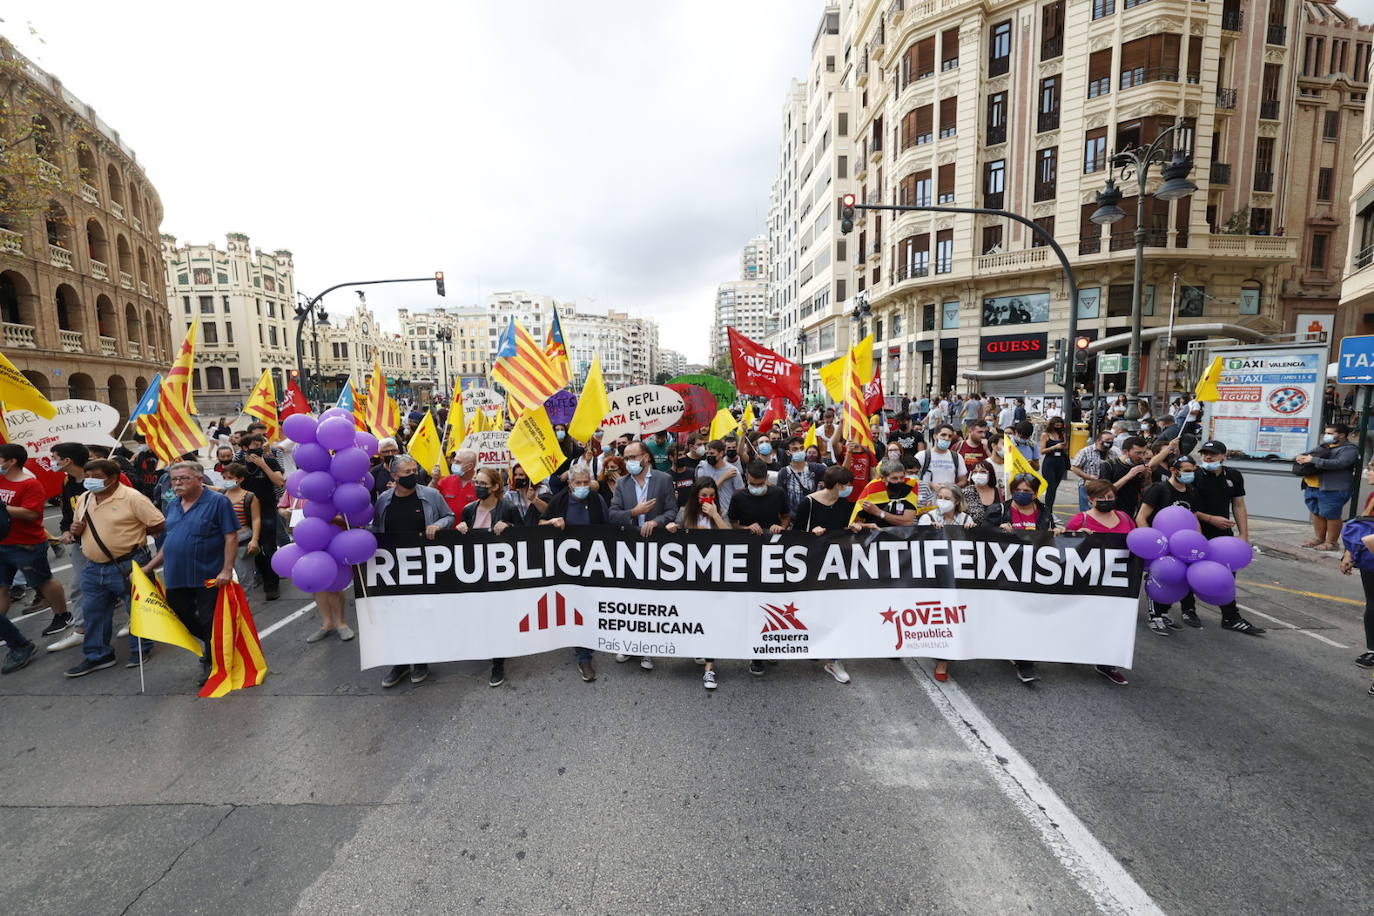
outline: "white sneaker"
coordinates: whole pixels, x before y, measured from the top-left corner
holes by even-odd
[[[704,671],[703,678],[703,685],[706,690],[714,690],[718,687],[715,674],[713,670]]]
[[[130,626],[127,624],[120,628],[115,634],[116,638],[123,638],[130,635]]]
[[[641,658],[640,667],[645,670],[654,670],[654,663],[651,657],[645,656]]]
[[[842,684],[847,684],[851,680],[849,675],[839,660],[834,660],[824,665],[824,670],[828,673],[838,682]]]
[[[54,652],[82,646],[84,639],[84,634],[73,630],[61,639],[48,645],[46,651]]]
[[[623,653],[617,653],[615,656],[615,661],[618,663],[623,663],[628,660],[629,656]]]
[[[707,660],[703,657],[699,657],[694,659],[695,664],[699,666],[704,666]]]

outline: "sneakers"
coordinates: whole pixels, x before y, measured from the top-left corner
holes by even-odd
[[[1364,668],[1374,668],[1374,651],[1367,651],[1356,658],[1355,663],[1358,666]]]
[[[357,634],[346,624],[338,627],[336,631],[340,640],[346,642],[353,640]]]
[[[0,674],[7,674],[12,673],[28,665],[36,650],[36,645],[31,642],[28,646],[10,649],[6,656],[3,666],[0,666]]]
[[[629,660],[629,656],[623,653],[617,653],[615,656],[615,661],[618,663],[623,663]]]
[[[71,613],[55,613],[52,619],[46,627],[41,631],[41,635],[46,636],[50,636],[62,632],[71,627],[73,619]]]
[[[640,661],[640,665],[641,669],[650,671],[654,670],[654,663],[652,658],[648,656],[643,656]]]
[[[1372,685],[1367,692],[1368,696],[1374,697],[1374,685]],[[10,670],[7,663],[7,665],[5,671],[6,674]]]
[[[596,672],[590,660],[586,660],[578,662],[578,666],[583,682],[592,682],[596,680]]]
[[[130,635],[130,625],[126,624],[118,629],[115,634],[116,638],[123,638]]]
[[[1152,633],[1162,636],[1169,636],[1169,618],[1165,615],[1150,615],[1148,625]]]
[[[268,601],[274,601],[279,599],[279,590],[276,588],[265,589],[264,598]]]
[[[1230,630],[1235,632],[1258,636],[1268,632],[1265,628],[1259,627],[1253,624],[1241,617],[1238,616],[1229,620],[1223,620],[1221,624],[1222,629]]]
[[[389,688],[398,684],[410,673],[411,665],[396,665],[391,668],[381,681],[384,688]]]
[[[848,684],[851,679],[840,660],[836,659],[823,665],[823,669],[833,677],[839,684]]]
[[[1203,624],[1195,609],[1184,609],[1181,613],[1182,622],[1192,628],[1202,628]]]
[[[49,644],[45,649],[49,652],[55,652],[81,646],[84,641],[84,634],[78,631],[73,631],[54,643]]]
[[[493,663],[488,683],[488,686],[493,688],[498,687],[504,683],[505,679],[503,663]]]
[[[1104,665],[1097,665],[1094,669],[1114,684],[1120,686],[1126,686],[1129,682],[1122,672],[1116,667]]]
[[[321,641],[331,635],[336,631],[332,628],[321,628],[311,633],[305,639],[305,643],[312,644]]]
[[[703,687],[707,690],[715,690],[718,686],[715,673],[713,670],[706,670],[703,675]]]
[[[141,664],[147,664],[153,650],[149,649],[141,654],[137,653],[132,653],[126,662],[125,668],[131,669],[140,667]]]
[[[694,658],[694,663],[699,666],[702,666],[706,664],[706,659],[703,657]]]
[[[71,678],[82,677],[95,671],[115,666],[116,659],[113,653],[98,660],[83,659],[79,664],[67,670],[65,676]]]
[[[1014,668],[1018,677],[1022,683],[1031,683],[1039,680],[1040,677],[1035,668],[1034,662],[1026,661],[1013,661]]]
[[[755,659],[750,661],[748,670],[751,675],[759,677],[763,676],[765,672],[762,660]]]
[[[1168,628],[1178,630],[1183,628],[1181,624],[1177,623],[1167,614],[1162,614],[1161,617]]]
[[[417,664],[412,666],[410,674],[410,680],[412,684],[417,684],[421,683],[429,677],[429,664]]]

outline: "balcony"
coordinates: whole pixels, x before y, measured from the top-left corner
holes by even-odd
[[[899,24],[904,12],[904,0],[892,0],[888,8],[887,15],[887,19],[889,23],[895,26]]]
[[[919,264],[904,263],[898,264],[893,274],[893,282],[901,282],[907,280],[924,278],[929,276],[929,269],[928,264]]]
[[[1237,96],[1237,90],[1234,88],[1218,88],[1216,92],[1216,108],[1224,110],[1234,110],[1236,106]]]
[[[1041,45],[1040,60],[1045,61],[1061,57],[1063,52],[1063,35],[1057,35],[1043,40]]]
[[[867,85],[869,77],[869,61],[866,53],[858,65],[856,73],[856,85],[861,88]]]
[[[1261,119],[1274,120],[1278,120],[1280,113],[1280,100],[1276,99],[1270,99],[1261,101],[1259,115]]]
[[[108,281],[110,277],[108,265],[99,261],[91,260],[91,271],[94,278],[99,280]]]
[[[23,255],[23,237],[21,233],[8,229],[0,228],[0,251],[6,252],[18,255]]]
[[[1050,250],[1047,246],[979,256],[975,262],[975,275],[1023,270],[1048,263]]]
[[[881,241],[876,241],[871,244],[871,249],[868,253],[868,257],[870,261],[877,262],[881,260],[882,252],[883,254]]]
[[[101,355],[114,358],[117,354],[117,342],[115,338],[103,336],[99,336]]]
[[[1282,46],[1286,46],[1286,26],[1279,24],[1271,24],[1268,25],[1266,33],[1266,43],[1271,45]]]
[[[80,187],[81,197],[85,202],[98,205],[99,201],[99,192],[95,187],[82,180]]]
[[[1006,142],[1007,134],[1007,130],[1004,124],[999,126],[989,126],[987,129],[987,145],[996,145]]]
[[[1231,185],[1232,166],[1230,164],[1218,162],[1212,162],[1210,166],[1209,176],[1209,180],[1212,185]]]
[[[80,353],[83,349],[83,342],[82,335],[79,331],[63,330],[59,330],[60,342],[63,351],[67,352]]]
[[[55,245],[49,244],[50,262],[53,266],[61,267],[69,270],[73,269],[73,262],[71,252],[66,249]]]
[[[142,350],[141,343],[137,341],[129,341],[128,348],[130,358],[139,359],[142,355]]]
[[[1374,245],[1370,245],[1359,250],[1354,257],[1354,270],[1364,269],[1374,262]]]
[[[112,200],[110,203],[110,212],[118,219],[122,221],[126,219],[124,207],[120,202]]]
[[[131,215],[130,218],[130,222],[135,231],[141,232],[143,227],[142,222],[139,217]]]
[[[883,149],[880,137],[876,137],[869,151],[869,159],[873,164],[877,164],[881,162]]]
[[[1150,82],[1158,81],[1179,82],[1179,70],[1175,67],[1157,67],[1145,68],[1141,67],[1122,71],[1120,75],[1120,88],[1124,90]]]
[[[43,180],[53,183],[60,183],[61,177],[61,170],[58,166],[44,159],[40,158],[38,164],[39,177]]]
[[[3,338],[5,347],[36,348],[35,330],[34,326],[8,323],[3,323]]]
[[[1112,232],[1109,237],[1109,251],[1117,251],[1130,250],[1135,248],[1135,230]],[[1145,247],[1167,247],[1168,230],[1163,228],[1146,228],[1144,241]]]
[[[1291,259],[1296,257],[1300,237],[1280,237],[1245,235],[1208,234],[1200,237],[1195,236],[1193,240],[1206,239],[1205,245],[1191,246],[1214,252],[1225,252],[1241,257],[1269,259]]]
[[[1243,11],[1238,9],[1223,9],[1221,19],[1221,27],[1223,31],[1228,31],[1239,32],[1243,30],[1244,15]]]
[[[868,47],[868,56],[872,59],[881,59],[885,51],[885,25],[880,19],[877,33],[870,41]]]
[[[993,77],[1003,75],[1009,72],[1009,56],[990,58],[988,66],[988,76]]]
[[[121,287],[132,290],[133,288],[133,279],[130,273],[121,270],[119,273],[119,279]]]
[[[1094,237],[1086,237],[1080,239],[1079,248],[1078,252],[1080,256],[1100,253],[1102,249],[1102,243],[1100,234]]]
[[[1004,192],[998,191],[996,192],[985,192],[983,206],[987,209],[1002,209],[1004,202]]]
[[[1060,125],[1060,113],[1057,109],[1052,111],[1038,113],[1037,122],[1037,128],[1038,132],[1043,132],[1057,130]]]
[[[1253,190],[1263,192],[1269,192],[1273,191],[1273,171],[1256,171],[1254,175]]]
[[[139,283],[139,290],[141,294],[146,297],[150,295],[149,289],[149,285],[147,282],[140,280]]]

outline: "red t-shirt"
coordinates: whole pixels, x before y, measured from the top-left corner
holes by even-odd
[[[30,510],[37,513],[37,518],[29,520],[12,517],[10,533],[0,544],[9,545],[32,545],[46,542],[48,537],[42,518],[46,499],[43,486],[35,477],[30,476],[18,481],[0,477],[0,501],[7,505]]]
[[[1075,531],[1082,529],[1086,529],[1091,532],[1106,533],[1128,533],[1136,527],[1132,519],[1125,513],[1119,510],[1114,510],[1117,518],[1116,524],[1111,527],[1104,526],[1085,512],[1078,513],[1067,523],[1066,530]]]
[[[468,503],[476,499],[473,481],[464,481],[459,475],[450,475],[441,479],[435,484],[435,488],[442,494],[455,517],[454,526],[461,520],[462,511]]]
[[[989,458],[989,453],[986,442],[979,444],[974,444],[971,440],[965,439],[954,450],[963,458],[967,471],[971,472],[976,464]]]
[[[853,488],[849,497],[849,502],[857,502],[863,490],[870,480],[877,462],[872,452],[865,449],[857,453],[851,452],[847,454],[848,465],[854,477]]]

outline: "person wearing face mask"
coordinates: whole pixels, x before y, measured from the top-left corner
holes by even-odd
[[[649,453],[652,459],[653,467],[660,472],[666,473],[672,468],[668,455],[668,435],[666,431],[661,430],[642,440],[642,443]]]
[[[746,470],[747,488],[736,493],[725,513],[736,529],[747,530],[755,534],[780,533],[787,528],[790,518],[786,498],[780,488],[768,484],[766,465],[760,460],[756,459],[750,462]]]
[[[1350,427],[1342,423],[1332,423],[1325,427],[1319,448],[1310,453],[1299,454],[1294,460],[1295,466],[1311,473],[1302,479],[1302,491],[1305,505],[1310,514],[1315,537],[1301,546],[1326,551],[1338,551],[1343,549],[1340,540],[1343,510],[1351,498],[1352,470],[1359,459],[1359,450],[1349,439]]]
[[[25,468],[28,457],[28,451],[17,443],[0,444],[0,501],[11,518],[8,532],[0,542],[0,616],[4,616],[10,608],[12,597],[10,588],[21,569],[28,583],[53,609],[53,621],[44,630],[45,636],[61,632],[71,625],[64,590],[52,576],[48,561],[49,538],[43,522],[46,500],[44,488],[35,475]],[[36,598],[34,605],[41,606]]]
[[[1084,482],[1100,478],[1103,464],[1118,454],[1113,444],[1112,432],[1104,430],[1099,433],[1096,438],[1076,454],[1070,467],[1070,472]],[[1091,504],[1084,487],[1080,487],[1079,498],[1079,511],[1086,511]]]
[[[917,520],[917,526],[945,529],[973,528],[978,523],[965,510],[964,492],[953,484],[939,484],[934,487],[934,499],[935,511],[922,514]],[[934,679],[942,682],[948,680],[949,662],[943,659],[935,659]]]
[[[1194,485],[1197,475],[1197,463],[1189,456],[1182,456],[1171,462],[1171,475],[1162,482],[1147,489],[1142,498],[1142,503],[1134,521],[1137,527],[1146,526],[1157,512],[1171,505],[1178,505],[1195,512],[1197,497]],[[1170,629],[1181,629],[1182,625],[1173,621],[1168,612],[1170,605],[1154,602],[1149,621],[1150,630],[1158,635],[1169,635]],[[1195,628],[1202,627],[1193,602],[1186,601],[1181,605],[1183,622]]]
[[[243,440],[245,461],[240,463],[248,473],[241,485],[256,497],[260,506],[275,506],[277,501],[277,487],[284,482],[281,463],[266,454],[266,441],[261,435],[255,435]],[[255,562],[262,581],[266,600],[275,600],[279,597],[280,577],[272,568],[271,559],[278,546],[278,533],[275,518],[265,518],[259,541],[260,550],[255,555]]]
[[[1016,448],[1030,463],[1035,470],[1041,471],[1041,451],[1033,436],[1033,426],[1029,420],[1021,420],[1016,423],[1007,434]]]
[[[688,435],[686,445],[682,447],[681,456],[681,462],[684,467],[695,473],[706,454],[707,436],[695,432]]]
[[[1139,436],[1131,436],[1122,442],[1122,458],[1103,462],[1100,477],[1113,483],[1116,488],[1118,507],[1133,518],[1138,509],[1143,491],[1156,482],[1161,467],[1167,464],[1178,451],[1177,441],[1164,444],[1152,457],[1147,441]]]
[[[621,456],[614,454],[607,454],[601,464],[602,469],[600,475],[592,484],[593,492],[597,493],[609,510],[616,488],[621,480],[627,475],[626,463]]]
[[[697,477],[709,477],[716,482],[718,490],[718,500],[723,512],[728,512],[729,506],[735,493],[742,487],[743,477],[743,470],[738,461],[727,458],[727,450],[724,440],[712,440],[707,443],[705,457],[697,469]]]
[[[530,483],[528,475],[520,463],[517,462],[511,465],[509,490],[502,495],[502,500],[517,512],[523,524],[528,525],[537,524],[547,506],[547,500],[551,494],[549,488],[543,483],[537,486]]]
[[[850,497],[851,502],[858,502],[859,494],[872,478],[878,463],[877,457],[868,447],[857,441],[850,441],[844,447],[844,458],[841,465],[851,470],[857,482],[856,490]]]
[[[552,497],[539,524],[563,530],[569,527],[579,527],[591,525],[603,525],[608,523],[606,503],[593,492],[590,468],[583,462],[576,462],[569,468],[569,486]],[[592,650],[587,647],[577,647],[573,653],[583,682],[596,681],[596,673],[592,660]]]
[[[1201,531],[1209,539],[1225,535],[1233,535],[1248,541],[1248,512],[1245,501],[1246,494],[1243,473],[1225,464],[1227,449],[1223,442],[1208,439],[1197,448],[1200,459],[1196,477],[1193,484],[1196,495],[1195,509]],[[1238,606],[1233,601],[1220,607],[1222,629],[1249,635],[1263,635],[1267,630],[1252,623],[1240,616]],[[1190,594],[1183,600],[1191,605],[1194,597]]]
[[[992,459],[992,449],[988,441],[989,425],[984,419],[972,420],[968,425],[967,438],[955,447],[956,455],[963,461],[964,467],[959,470],[958,483],[966,482],[967,475],[978,462]]]
[[[937,428],[930,440],[930,447],[916,454],[916,476],[919,481],[935,485],[944,484],[955,484],[965,473],[961,460],[955,456],[954,447],[956,436],[954,428],[946,423]]]
[[[915,489],[907,480],[905,465],[898,459],[886,459],[879,466],[879,479],[872,482],[861,492],[862,512],[880,528],[913,526],[917,521],[917,508],[909,498]],[[924,501],[917,495],[916,502],[930,505],[933,500],[933,493],[929,493]]]
[[[976,464],[969,475],[969,482],[961,491],[963,511],[977,524],[985,524],[990,511],[1000,516],[1000,506],[1005,499],[1003,487],[999,484],[993,466],[987,461]]]
[[[667,472],[673,483],[675,496],[679,506],[683,506],[683,501],[695,484],[696,479],[696,462],[689,462],[688,455],[688,447],[673,443],[669,447],[670,470]]]
[[[626,448],[624,458],[626,477],[617,484],[609,508],[610,524],[638,527],[642,535],[650,535],[656,528],[674,521],[677,511],[675,488],[669,475],[653,468],[651,454],[642,442],[633,441]]]
[[[477,530],[488,530],[499,536],[510,528],[527,524],[526,515],[520,505],[509,499],[514,490],[503,497],[501,476],[495,468],[485,467],[476,471],[474,475],[475,499],[464,508],[455,528],[459,533],[464,535]],[[489,687],[498,687],[505,682],[504,664],[506,658],[492,658]],[[514,489],[516,469],[521,467],[516,463],[512,471],[512,486]]]
[[[1023,473],[1015,476],[1008,483],[1009,499],[1002,503],[999,508],[989,510],[987,520],[989,524],[996,525],[1007,531],[1054,531],[1056,527],[1054,517],[1036,495],[1039,483],[1033,475]]]
[[[264,510],[259,499],[242,485],[248,474],[247,468],[234,461],[224,466],[221,475],[224,485],[223,493],[229,500],[239,524],[238,534],[239,548],[235,565],[235,573],[239,582],[247,592],[257,569],[256,558],[260,553],[260,544]]]
[[[52,446],[51,451],[57,469],[67,475],[60,496],[61,517],[59,524],[60,538],[63,543],[73,543],[77,539],[69,535],[76,502],[86,491],[84,484],[84,466],[91,458],[88,448],[80,443],[64,442]],[[70,624],[56,619],[45,628],[45,635],[54,635],[63,631],[68,624],[73,627],[72,631],[49,645],[46,651],[55,652],[82,645],[84,638],[84,597],[80,582],[85,563],[85,555],[78,549],[70,552],[72,567],[72,585],[66,594]],[[33,603],[43,602],[42,607],[47,605],[46,599],[39,593]],[[121,484],[131,486],[126,476],[121,476]],[[24,613],[29,613],[37,609],[31,605]],[[118,635],[127,635],[127,630]]]
[[[450,466],[451,474],[442,478],[436,483],[435,488],[442,496],[455,520],[460,517],[464,508],[475,499],[474,476],[476,468],[477,454],[472,448],[460,448],[455,454],[454,459]]]
[[[1055,417],[1048,420],[1039,438],[1038,445],[1041,457],[1040,471],[1047,483],[1045,501],[1048,508],[1053,512],[1059,487],[1069,474],[1068,448],[1070,443],[1063,417]]]
[[[774,443],[769,437],[756,433],[751,433],[747,440],[750,444],[756,458],[764,462],[770,472],[776,472],[782,467],[779,463],[780,457]]]
[[[690,489],[680,496],[678,512],[674,521],[665,526],[668,532],[704,530],[730,530],[732,526],[723,516],[718,505],[716,482],[705,476],[696,480]],[[718,687],[714,658],[699,657],[694,660],[699,665],[704,666],[703,685],[706,690],[714,690]],[[616,662],[626,661],[629,657],[617,653]]]
[[[777,485],[785,493],[789,515],[795,516],[803,500],[817,489],[821,477],[824,473],[824,468],[813,465],[807,461],[807,453],[802,444],[803,440],[799,437],[793,436],[786,444],[787,465],[777,473]]]
[[[1348,523],[1349,527],[1342,530],[1343,553],[1339,568],[1341,574],[1349,576],[1358,567],[1365,603],[1363,623],[1365,637],[1365,651],[1355,658],[1355,665],[1365,669],[1374,668],[1374,565],[1370,565],[1374,557],[1374,534],[1364,534],[1369,529],[1365,520],[1355,519]],[[1374,461],[1365,466],[1364,479],[1366,484],[1374,485]],[[1367,694],[1374,697],[1374,686],[1371,686]],[[1362,515],[1368,516],[1371,512],[1365,511]]]
[[[1099,533],[1127,533],[1137,527],[1135,523],[1127,513],[1117,508],[1118,502],[1116,489],[1110,482],[1100,479],[1090,482],[1086,485],[1091,502],[1090,509],[1073,516],[1066,525],[1067,531],[1083,531]]]

